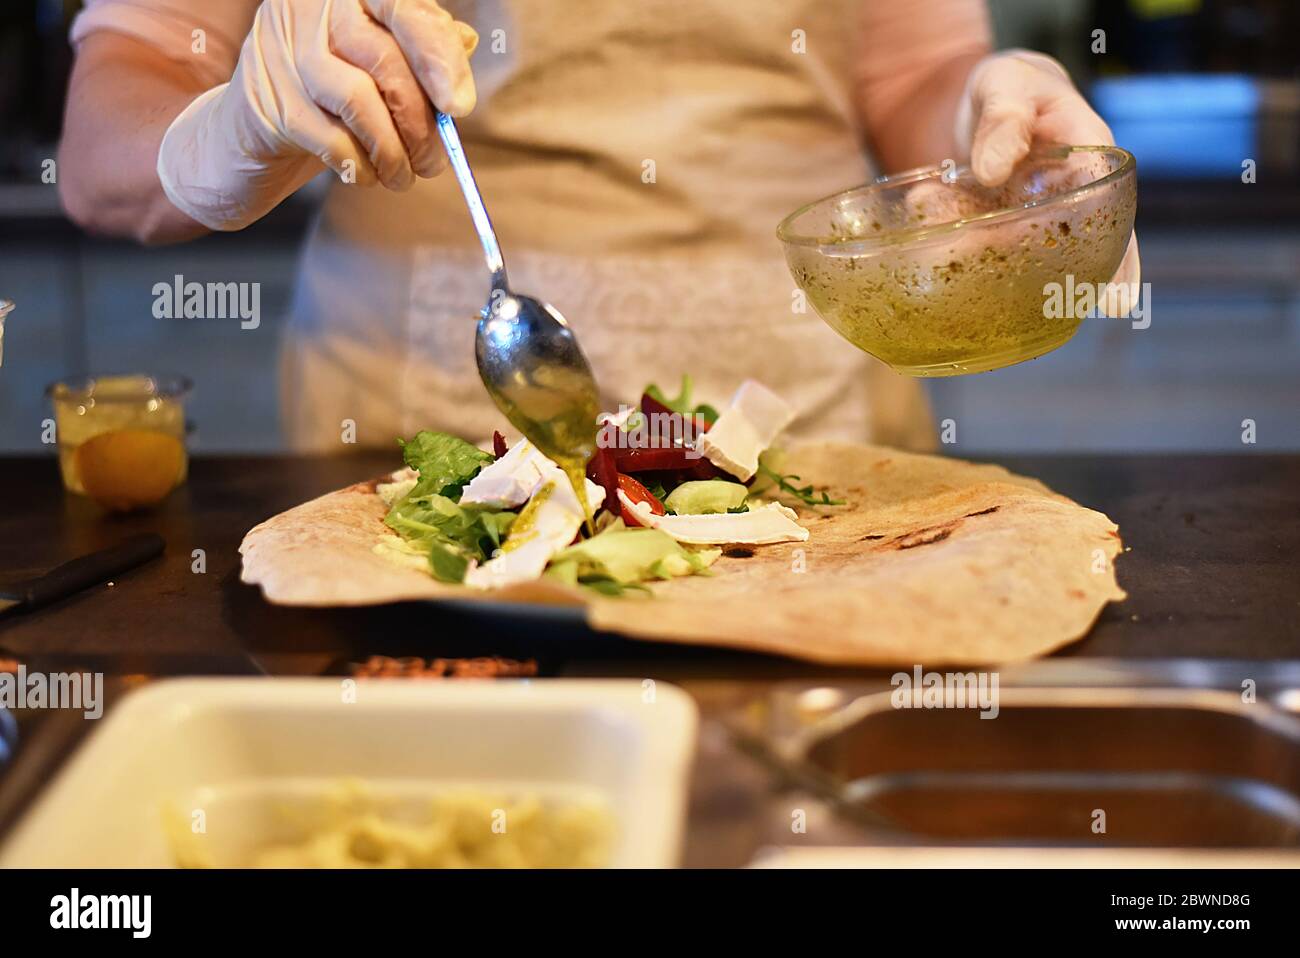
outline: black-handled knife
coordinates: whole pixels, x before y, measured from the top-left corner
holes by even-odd
[[[74,594],[90,586],[101,583],[161,555],[166,544],[160,535],[147,533],[131,537],[111,547],[74,559],[31,581],[0,590],[0,613],[17,609],[28,611]]]

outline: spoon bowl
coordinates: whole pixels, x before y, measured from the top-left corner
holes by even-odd
[[[530,296],[494,291],[477,326],[475,352],[481,379],[499,409],[535,446],[557,460],[580,460],[584,465],[595,451],[595,423],[599,411],[596,383],[590,366],[564,316],[552,307]]]

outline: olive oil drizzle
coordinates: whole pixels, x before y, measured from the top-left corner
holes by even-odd
[[[585,460],[579,458],[561,457],[556,461],[568,478],[583,512],[585,526],[589,536],[594,535],[594,519],[588,498],[586,494],[586,477]]]
[[[501,547],[502,554],[516,550],[536,536],[535,526],[537,513],[554,492],[556,487],[554,482],[546,484],[536,492],[520,512],[517,518],[512,525],[508,537]]]

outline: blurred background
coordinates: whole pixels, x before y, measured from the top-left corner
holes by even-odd
[[[960,452],[1300,449],[1300,4],[1290,0],[989,0],[999,44],[1048,51],[1066,64],[1123,145],[1139,157],[1139,226],[1144,276],[1153,288],[1150,328],[1136,333],[1125,322],[1087,321],[1068,348],[1003,371],[928,383],[936,417],[958,422]],[[70,56],[65,37],[78,0],[5,0],[0,18],[0,295],[19,304],[5,331],[0,372],[0,452],[39,451],[45,384],[78,371],[180,371],[197,380],[190,413],[199,426],[193,445],[205,452],[270,451],[280,447],[275,370],[280,320],[287,310],[299,244],[313,210],[311,197],[300,195],[241,235],[214,236],[179,248],[149,249],[85,236],[61,215],[55,186],[42,182],[43,165],[55,156]],[[153,283],[178,273],[261,284],[262,324],[255,332],[230,322],[168,323],[152,318]],[[1258,445],[1242,446],[1241,420],[1256,421]],[[1243,183],[1243,158],[1256,161],[1256,182]],[[1092,52],[1100,37],[1105,55]]]

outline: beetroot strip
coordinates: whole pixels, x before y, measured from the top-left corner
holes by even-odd
[[[598,447],[587,465],[587,476],[594,482],[601,486],[605,493],[603,508],[615,515],[620,514],[620,504],[618,496],[618,468],[615,462],[613,451],[607,448]]]

